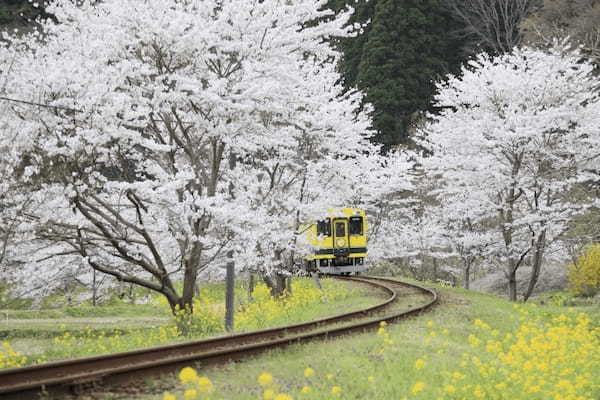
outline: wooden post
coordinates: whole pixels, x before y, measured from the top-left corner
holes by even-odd
[[[225,327],[228,332],[232,332],[234,329],[234,311],[235,305],[234,301],[235,279],[235,265],[233,259],[233,251],[231,250],[227,252],[228,261],[226,265],[226,294],[225,305],[226,309],[225,318]],[[229,166],[230,170],[234,170],[236,163],[236,157],[234,153],[229,153]],[[229,186],[229,190],[231,198],[234,198],[233,185],[230,181]]]
[[[225,304],[226,308],[225,319],[225,327],[228,332],[232,332],[234,329],[234,303],[235,273],[235,265],[233,259],[233,251],[229,251],[227,254],[229,260],[226,265],[226,295]]]

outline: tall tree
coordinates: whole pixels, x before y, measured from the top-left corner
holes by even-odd
[[[379,0],[372,0],[368,1],[362,0],[357,1],[341,0],[329,0],[328,7],[338,13],[343,11],[348,7],[352,7],[354,11],[348,22],[348,24],[354,27],[352,36],[334,40],[335,45],[343,51],[343,56],[339,62],[339,69],[342,75],[342,79],[343,83],[346,88],[357,88],[359,69],[360,63],[373,25],[371,22],[375,13],[375,7]]]
[[[474,218],[493,229],[497,246],[496,255],[504,262],[510,300],[517,300],[516,272],[528,257],[532,259],[532,271],[524,298],[530,296],[543,269],[543,262],[549,247],[557,245],[559,237],[569,228],[569,222],[593,203],[593,197],[574,198],[572,191],[583,181],[590,178],[590,171],[597,169],[600,159],[600,103],[594,92],[595,81],[591,78],[592,65],[580,62],[580,55],[565,53],[565,48],[554,48],[544,52],[525,48],[496,58],[483,55],[464,69],[462,78],[452,78],[447,85],[441,86],[437,102],[446,109],[426,130],[433,156],[422,160],[424,166],[444,182],[439,193],[445,197],[459,199],[447,213],[464,215],[464,203],[471,211],[469,217]]]
[[[349,2],[351,6],[357,8],[354,23],[360,26],[356,37],[345,39],[341,44],[344,54],[342,70],[346,87],[358,87],[366,93],[366,102],[372,104],[373,127],[377,133],[374,139],[388,149],[396,144],[407,143],[418,113],[435,110],[431,103],[435,90],[435,82],[448,73],[456,73],[463,59],[462,40],[452,34],[460,28],[439,0],[373,0],[369,1]],[[340,7],[339,0],[335,4]]]
[[[356,111],[362,95],[354,91],[343,93],[331,61],[339,56],[323,39],[345,35],[346,13],[329,19],[321,0],[282,3],[278,0],[216,0],[146,1],[128,0],[84,1],[56,0],[49,9],[61,23],[44,22],[44,42],[30,35],[0,45],[0,61],[15,60],[5,94],[10,104],[3,128],[17,139],[13,144],[3,135],[1,145],[14,146],[23,165],[19,177],[41,201],[32,217],[36,223],[37,242],[42,247],[44,263],[39,255],[21,268],[23,276],[36,267],[44,270],[68,260],[164,295],[173,310],[191,308],[197,276],[203,269],[230,261],[226,254],[231,250],[239,266],[259,260],[264,273],[281,268],[283,252],[292,248],[297,219],[307,219],[352,199],[361,186],[347,179],[369,169],[359,163],[377,150],[368,144],[369,121],[365,114]],[[2,68],[0,76],[2,82],[9,68]]]

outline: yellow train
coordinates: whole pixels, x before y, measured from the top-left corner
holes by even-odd
[[[357,274],[367,269],[365,259],[367,255],[367,237],[368,225],[365,211],[357,208],[328,209],[328,216],[324,219],[304,226],[303,228],[308,240],[316,250],[313,254],[306,257],[306,266],[308,271],[317,271],[330,274]]]

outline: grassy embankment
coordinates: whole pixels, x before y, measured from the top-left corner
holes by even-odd
[[[148,381],[143,396],[137,393],[124,398],[165,399],[272,399],[276,400],[303,399],[470,399],[600,400],[600,309],[596,306],[572,308],[547,305],[513,304],[494,296],[452,288],[440,288],[442,302],[431,312],[397,324],[384,326],[379,332],[354,336],[328,342],[297,345],[224,368],[197,368],[198,379],[190,369],[179,376],[188,383],[182,384],[177,378]]]
[[[183,338],[179,335],[174,321],[166,304],[160,297],[153,298],[150,304],[140,305],[123,304],[97,307],[83,306],[50,310],[25,311],[13,310],[0,310],[0,368],[15,367],[53,360],[73,358],[146,347],[223,334],[223,284],[212,284],[204,286],[196,303],[190,336]],[[373,293],[370,288],[327,279],[322,281],[324,291],[318,291],[310,279],[298,278],[294,280],[292,295],[284,301],[275,301],[271,299],[265,286],[260,284],[255,289],[253,302],[244,301],[240,303],[236,315],[236,331],[246,331],[301,322],[363,308],[381,301],[381,297]],[[243,289],[238,287],[237,300],[245,299]]]

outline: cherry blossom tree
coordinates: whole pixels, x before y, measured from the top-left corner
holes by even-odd
[[[598,168],[600,149],[600,105],[590,74],[593,67],[580,61],[578,54],[569,53],[559,46],[547,51],[515,49],[512,53],[495,58],[482,55],[463,68],[461,77],[451,77],[447,84],[440,84],[436,103],[446,110],[426,128],[427,144],[433,155],[421,161],[427,170],[441,177],[443,184],[439,195],[460,200],[449,203],[445,212],[465,215],[464,210],[469,209],[474,222],[491,226],[498,246],[496,255],[504,261],[510,300],[517,300],[516,271],[529,256],[532,260],[532,273],[524,299],[530,296],[541,272],[544,256],[568,227],[569,221],[591,204],[590,199],[573,197],[572,193],[579,183],[587,179],[588,171]]]
[[[19,179],[29,185],[39,204],[34,215],[37,239],[45,244],[43,257],[30,258],[24,273],[69,259],[124,281],[159,292],[166,297],[173,311],[191,308],[198,273],[235,257],[239,265],[255,264],[267,273],[282,267],[282,258],[296,247],[294,233],[300,220],[314,219],[329,206],[340,206],[359,196],[356,179],[362,179],[376,159],[377,149],[367,143],[369,120],[357,110],[362,95],[357,92],[343,93],[333,65],[340,55],[327,44],[327,38],[348,35],[346,12],[334,18],[321,0],[286,1],[268,0],[85,1],[75,7],[70,0],[58,0],[47,8],[60,23],[42,22],[43,38],[35,32],[20,38],[8,37],[0,51],[16,54],[12,80],[5,97],[30,103],[11,102],[5,130],[18,133],[19,155],[25,162]],[[183,280],[183,289],[177,288],[176,281]]]
[[[485,215],[479,215],[480,207],[472,207],[473,198],[467,198],[464,194],[447,197],[441,195],[436,206],[428,211],[429,217],[435,219],[438,223],[441,247],[447,251],[446,257],[456,257],[461,261],[459,270],[463,276],[463,285],[465,289],[469,289],[474,266],[486,257],[494,254],[496,244],[493,233],[488,230],[490,222]]]

